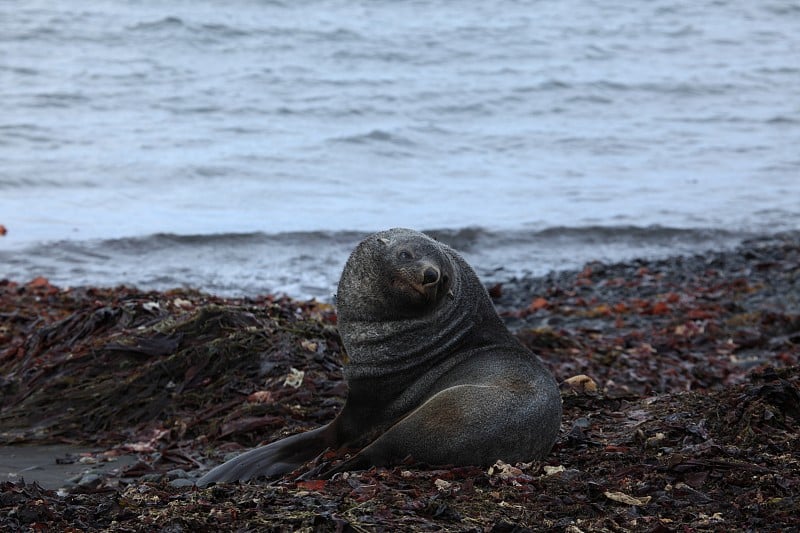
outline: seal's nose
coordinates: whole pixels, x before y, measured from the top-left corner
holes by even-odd
[[[432,267],[427,267],[423,273],[423,285],[429,285],[437,283],[439,280],[439,271]]]

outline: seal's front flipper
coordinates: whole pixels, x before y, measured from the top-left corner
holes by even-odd
[[[244,453],[214,468],[199,479],[196,484],[202,487],[211,483],[224,482],[245,481],[261,477],[268,478],[278,477],[295,469],[301,465],[317,456],[332,444],[330,436],[332,432],[330,424],[319,428],[286,438],[254,449]]]

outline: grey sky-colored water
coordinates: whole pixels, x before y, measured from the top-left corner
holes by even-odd
[[[0,276],[23,278],[43,272],[63,282],[123,282],[137,273],[137,259],[148,261],[149,279],[190,280],[203,287],[234,286],[248,268],[278,268],[290,281],[263,280],[264,289],[326,284],[289,273],[334,269],[313,264],[315,254],[340,260],[338,237],[320,254],[319,231],[345,235],[396,226],[435,229],[487,228],[515,246],[494,251],[493,261],[518,271],[537,270],[536,257],[548,256],[550,268],[574,259],[575,251],[525,249],[555,244],[516,236],[554,228],[620,227],[621,251],[662,249],[658,234],[623,229],[652,227],[751,233],[798,229],[800,217],[800,2],[560,1],[379,1],[71,2],[3,2],[0,6],[0,221],[10,232],[0,240]],[[254,232],[285,244],[257,250],[287,259],[250,258],[247,249],[200,238],[171,256],[154,235],[250,235]],[[135,258],[120,253],[111,243],[124,239],[137,243]],[[242,257],[235,268],[225,262],[232,255]],[[170,267],[158,272],[157,257]]]

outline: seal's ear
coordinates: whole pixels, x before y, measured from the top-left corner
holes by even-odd
[[[390,244],[390,240],[388,238],[384,238],[382,237],[377,239],[379,242],[387,246]]]

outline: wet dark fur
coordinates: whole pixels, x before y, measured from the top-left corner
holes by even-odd
[[[341,414],[325,426],[251,450],[211,470],[197,484],[278,476],[294,469],[329,448],[362,448],[356,455],[329,473],[395,463],[410,455],[417,461],[432,464],[465,464],[488,465],[499,459],[509,462],[537,459],[547,455],[555,440],[561,419],[561,399],[554,379],[536,356],[523,347],[505,327],[473,270],[455,251],[417,231],[394,229],[369,236],[357,246],[346,263],[337,293],[338,327],[350,361],[344,368],[350,391]]]

